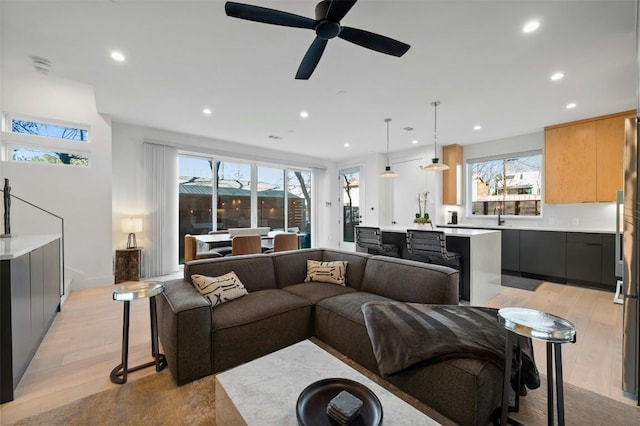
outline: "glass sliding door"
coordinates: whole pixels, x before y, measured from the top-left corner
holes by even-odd
[[[225,230],[231,228],[244,228],[252,226],[251,219],[251,191],[252,182],[251,165],[247,163],[241,163],[226,161],[222,161],[218,163],[217,172],[217,207],[216,211],[217,215],[217,230]]]
[[[179,156],[179,179],[178,184],[179,206],[179,255],[181,264],[184,257],[184,235],[189,234],[193,235],[204,234],[212,230],[213,223],[212,208],[213,203],[212,199],[213,193],[212,171],[213,161],[206,158],[186,156]]]
[[[294,231],[302,233],[301,242],[301,248],[307,248],[311,247],[311,187],[311,173],[306,171],[301,171],[287,170],[287,227],[289,231]]]
[[[285,184],[285,171],[281,168],[275,168],[259,166],[257,169],[257,216],[258,218],[257,225],[261,227],[267,226],[274,230],[284,230],[285,224],[285,194],[284,190]]]

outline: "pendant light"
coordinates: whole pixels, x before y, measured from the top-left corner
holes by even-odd
[[[380,177],[385,178],[394,178],[398,176],[399,176],[399,174],[391,170],[391,168],[389,164],[389,123],[391,120],[391,118],[386,118],[384,121],[386,122],[387,128],[387,134],[386,157],[386,166],[384,171],[379,174]]]
[[[425,171],[440,171],[449,170],[449,166],[443,163],[439,163],[439,159],[436,154],[437,138],[437,108],[440,103],[439,101],[435,101],[430,104],[434,106],[434,156],[432,159],[432,163],[422,168]]]

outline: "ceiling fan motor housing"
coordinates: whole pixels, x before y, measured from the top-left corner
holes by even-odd
[[[331,0],[324,0],[317,4],[316,7],[315,12],[317,24],[315,28],[316,35],[322,39],[327,40],[334,38],[340,33],[341,29],[339,22],[332,22],[327,19],[328,11],[329,7],[331,3]]]

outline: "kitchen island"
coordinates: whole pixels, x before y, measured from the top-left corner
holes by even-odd
[[[0,403],[13,400],[16,387],[59,310],[62,278],[61,251],[61,235],[20,235],[7,238],[0,238]]]
[[[481,305],[500,292],[501,280],[501,232],[494,230],[464,229],[436,229],[446,234],[447,250],[461,254],[461,300],[475,306]],[[397,245],[400,249],[401,256],[408,258],[406,243],[406,229],[428,229],[415,226],[406,226],[392,225],[390,226],[380,226],[383,242]]]

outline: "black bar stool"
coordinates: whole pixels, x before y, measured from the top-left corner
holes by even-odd
[[[164,289],[163,283],[158,282],[130,282],[121,284],[115,286],[113,293],[113,300],[124,301],[123,328],[122,353],[121,363],[112,370],[110,374],[110,378],[113,383],[120,384],[126,383],[128,373],[155,365],[157,371],[161,371],[166,365],[166,360],[164,355],[159,353],[158,339],[157,316],[155,296],[162,293]],[[149,298],[150,306],[151,341],[153,361],[130,368],[128,366],[129,323],[130,305],[130,301],[143,298]]]

